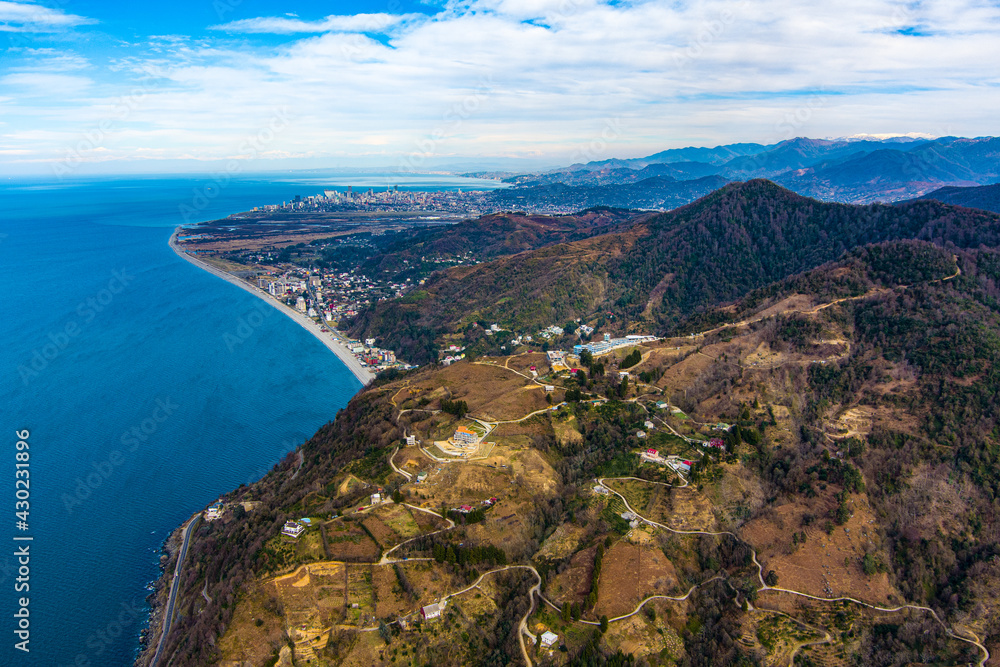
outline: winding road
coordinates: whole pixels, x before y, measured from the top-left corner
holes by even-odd
[[[383,554],[381,560],[376,564],[383,565],[407,561],[426,560],[434,560],[431,558],[413,558],[390,560],[389,555],[397,549],[412,541],[433,535],[453,529],[456,525],[454,521],[448,518],[442,516],[438,513],[428,509],[404,503],[404,506],[416,511],[420,511],[437,517],[443,519],[449,523],[447,527],[428,533],[419,535],[401,542],[393,547]]]
[[[527,628],[527,621],[534,612],[535,608],[535,596],[541,597],[540,589],[542,580],[540,575],[532,565],[510,565],[486,572],[479,576],[474,583],[458,591],[443,597],[442,601],[455,597],[476,588],[486,576],[514,569],[526,569],[532,572],[536,579],[536,583],[529,591],[530,604],[527,612],[520,622],[518,628],[518,635],[521,651],[527,667],[533,666],[523,639],[525,633],[534,638],[534,636]]]
[[[828,598],[813,595],[790,589],[767,585],[764,580],[761,566],[754,548],[748,544],[752,560],[757,569],[757,573],[760,586],[759,591],[774,591],[798,596],[809,599],[825,602],[847,601],[881,612],[891,613],[909,609],[929,613],[951,638],[974,645],[984,654],[978,664],[982,667],[991,659],[989,651],[972,631],[965,630],[973,635],[972,639],[957,634],[944,622],[932,608],[916,605],[907,604],[894,607],[882,607],[847,596]],[[598,483],[620,498],[630,512],[647,525],[655,526],[676,534],[703,535],[717,536],[727,535],[739,540],[738,536],[728,531],[696,531],[678,530],[651,520],[644,517],[634,510],[623,495],[605,483],[607,479],[636,479],[634,478],[599,478]]]
[[[394,456],[399,452],[399,447],[396,447],[392,454],[389,458],[389,462],[392,469],[399,474],[405,477],[407,481],[412,481],[412,474],[404,471],[397,467],[394,462]]]

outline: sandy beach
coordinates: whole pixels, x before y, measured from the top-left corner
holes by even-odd
[[[342,338],[339,333],[330,328],[330,333],[321,332],[321,326],[316,324],[313,320],[279,302],[269,294],[222,270],[198,259],[182,250],[177,243],[177,237],[182,228],[178,227],[171,236],[169,244],[176,254],[187,261],[241,288],[266,302],[290,318],[312,334],[337,356],[362,384],[367,385],[376,375],[363,365],[339,340]]]

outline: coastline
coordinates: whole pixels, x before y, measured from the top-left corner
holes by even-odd
[[[290,309],[267,294],[232,275],[196,258],[182,250],[177,243],[177,236],[182,227],[177,227],[171,235],[169,242],[170,247],[178,256],[196,266],[244,290],[267,303],[287,316],[306,330],[332,351],[362,384],[366,386],[375,378],[375,374],[361,364],[351,352],[328,334],[323,333],[320,326],[308,317]],[[340,333],[331,328],[331,332],[339,338]]]

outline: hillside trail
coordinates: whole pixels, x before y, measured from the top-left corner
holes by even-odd
[[[847,601],[877,611],[891,613],[907,609],[929,613],[951,638],[974,645],[983,655],[978,665],[982,667],[991,659],[989,651],[974,632],[966,628],[965,629],[973,638],[964,637],[958,634],[940,618],[936,611],[929,607],[917,605],[906,604],[893,607],[883,607],[848,596],[841,596],[833,598],[824,598],[792,589],[767,585],[764,580],[762,566],[757,557],[757,552],[750,544],[746,545],[750,549],[752,561],[757,569],[757,575],[760,586],[759,591],[773,591],[790,594],[813,600],[824,602],[834,602]],[[635,517],[648,525],[655,526],[676,534],[690,535],[729,536],[742,542],[735,533],[728,531],[692,531],[675,529],[646,518],[634,510],[623,495],[604,483],[608,479],[622,479],[620,478],[599,478],[597,482],[621,499],[625,506]]]
[[[747,326],[780,315],[798,314],[811,315],[836,305],[851,301],[863,300],[899,289],[906,290],[924,282],[896,286],[875,288],[861,295],[841,298],[806,309],[791,309],[777,313],[763,314],[737,322],[726,324],[707,330],[690,334],[689,337],[697,337],[719,332],[728,328],[737,328]],[[953,259],[956,263],[956,269],[954,273],[946,277],[927,281],[926,284],[950,281],[960,276],[962,272],[958,262],[957,255],[953,255]]]

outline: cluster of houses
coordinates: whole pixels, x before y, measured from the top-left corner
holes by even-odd
[[[472,512],[475,508],[470,505],[463,505],[454,509],[454,511],[463,514],[467,514]],[[491,507],[499,501],[495,496],[490,498],[482,501],[481,505],[487,508]]]
[[[452,364],[465,358],[465,354],[452,355],[448,355],[443,358],[440,362],[442,366],[448,366]]]
[[[640,461],[652,463],[658,465],[664,465],[678,472],[686,474],[690,472],[693,463],[687,460],[683,460],[672,456],[663,456],[656,449],[650,448],[640,453]]]
[[[547,340],[553,337],[562,336],[565,332],[563,328],[555,325],[551,325],[539,333],[539,337],[543,339],[543,340]]]
[[[399,364],[393,351],[376,347],[374,338],[368,338],[363,342],[349,339],[344,343],[348,350],[353,354],[365,365],[381,369],[395,367],[401,365],[408,367],[404,364]]]

